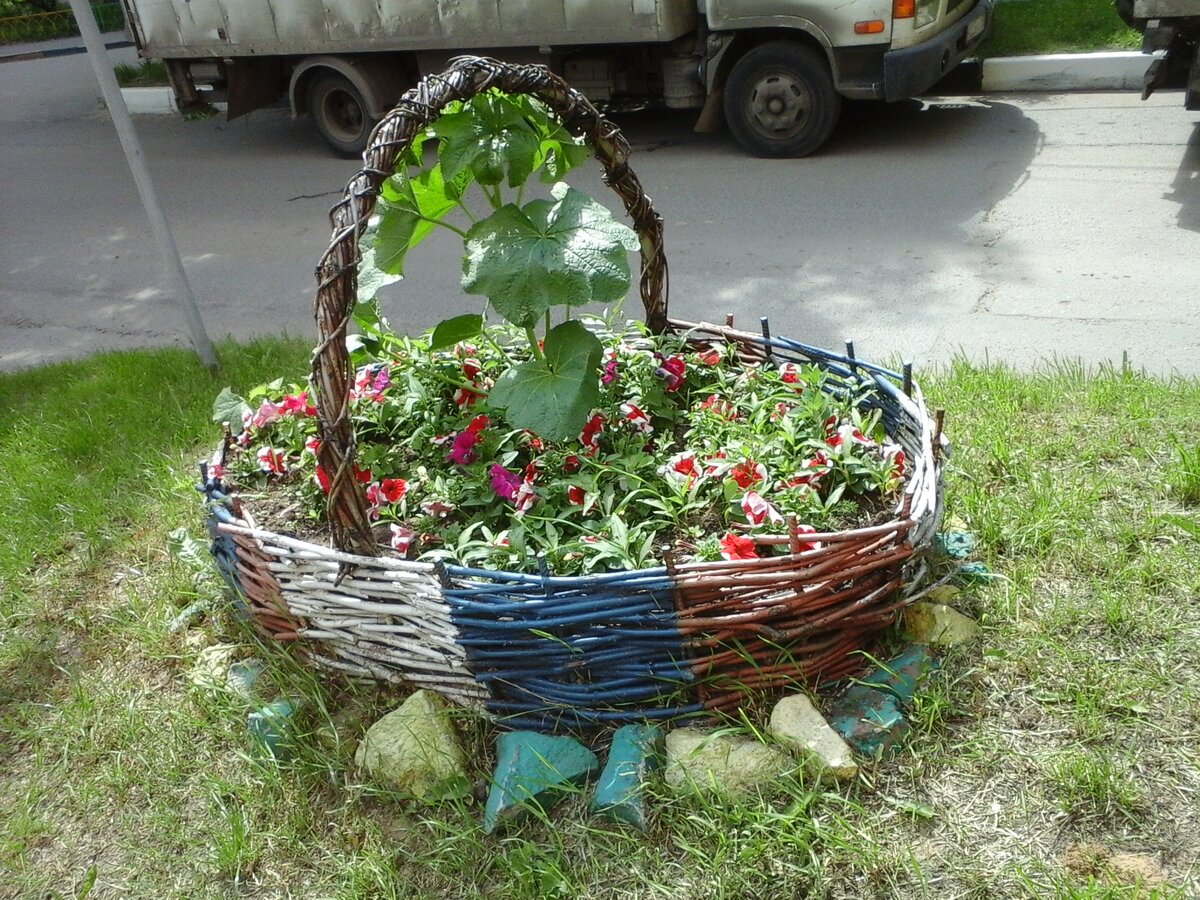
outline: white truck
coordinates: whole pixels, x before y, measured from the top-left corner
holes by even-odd
[[[747,150],[762,157],[806,156],[826,142],[838,120],[842,98],[900,100],[924,92],[977,47],[990,27],[994,0],[325,0],[122,0],[134,41],[143,57],[164,60],[181,110],[224,99],[231,119],[288,96],[294,115],[309,114],[322,138],[334,151],[350,157],[362,153],[373,125],[419,76],[442,70],[450,58],[468,52],[514,61],[544,63],[597,103],[656,102],[674,108],[722,109],[731,132]]]
[[[1144,100],[1157,88],[1182,86],[1185,91],[1185,109],[1200,110],[1200,0],[1116,0],[1117,10],[1126,23],[1143,34],[1143,52],[1158,54],[1146,72],[1143,94]]]

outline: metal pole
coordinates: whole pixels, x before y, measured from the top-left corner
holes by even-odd
[[[217,360],[213,346],[206,332],[176,245],[154,188],[131,118],[117,82],[88,0],[69,0],[105,102],[114,124],[151,226],[152,231],[183,311],[195,350],[202,363],[210,370],[217,369]]]

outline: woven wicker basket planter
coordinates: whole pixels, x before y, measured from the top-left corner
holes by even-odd
[[[841,677],[861,664],[861,654],[918,590],[925,566],[919,553],[930,544],[941,515],[940,452],[944,442],[911,379],[859,360],[778,338],[667,318],[662,223],[627,163],[629,148],[621,134],[585,98],[544,69],[468,57],[409,91],[376,129],[360,170],[332,211],[333,239],[318,267],[316,315],[320,339],[312,370],[321,438],[319,462],[331,478],[327,512],[336,547],[322,546],[258,527],[251,509],[212,478],[204,484],[214,560],[263,636],[296,643],[310,663],[353,676],[430,688],[463,705],[487,711],[509,726],[553,729],[730,711],[758,692]],[[353,478],[354,446],[348,399],[354,376],[344,341],[356,290],[359,236],[398,157],[448,103],[494,88],[537,96],[571,132],[588,140],[641,239],[640,292],[652,330],[676,330],[698,344],[734,343],[744,364],[812,363],[826,370],[828,391],[865,391],[865,405],[880,409],[887,437],[902,447],[911,464],[900,501],[888,520],[872,527],[803,537],[818,548],[805,550],[795,532],[762,539],[788,551],[781,556],[728,562],[678,563],[668,557],[659,568],[579,577],[521,574],[408,561],[375,542],[362,486]]]

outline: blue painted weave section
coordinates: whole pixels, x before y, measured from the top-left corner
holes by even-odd
[[[672,582],[664,568],[572,578],[497,572],[446,565],[447,586],[442,588],[476,679],[489,688],[488,709],[506,725],[523,728],[577,728],[655,718],[671,718],[701,712],[687,689],[693,678],[683,650],[672,600]]]
[[[231,536],[217,530],[220,522],[234,523],[234,517],[229,507],[229,500],[219,479],[207,477],[207,467],[201,464],[202,482],[196,487],[205,497],[205,523],[210,539],[209,551],[219,575],[225,584],[239,612],[247,614],[249,609],[244,597],[237,566],[236,546]]]

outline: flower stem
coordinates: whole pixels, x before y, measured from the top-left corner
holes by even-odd
[[[535,330],[532,326],[526,326],[525,331],[534,357],[541,363],[545,364],[545,357],[539,343]]]

